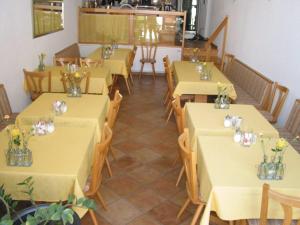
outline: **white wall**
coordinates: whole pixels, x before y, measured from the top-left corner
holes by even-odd
[[[212,5],[208,20],[210,21],[209,26],[209,32],[210,34],[227,14],[229,17],[229,26],[227,52],[234,54],[239,59],[253,68],[257,70],[274,81],[278,81],[282,85],[287,86],[290,90],[287,101],[279,119],[279,124],[283,125],[296,98],[300,98],[300,87],[299,89],[300,80],[300,15],[299,11],[300,7],[300,0],[288,0],[284,1],[280,0],[210,0]]]
[[[32,0],[10,0],[6,1],[0,1],[0,7],[1,11],[0,16],[0,51],[1,55],[0,66],[1,70],[0,83],[4,83],[6,88],[13,111],[21,111],[29,102],[29,96],[24,92],[23,83],[24,76],[22,70],[23,68],[30,69],[36,68],[38,63],[38,55],[42,52],[46,53],[46,63],[52,63],[54,53],[72,43],[77,42],[77,7],[81,2],[81,0],[65,0],[65,15],[64,13],[65,26],[64,30],[41,37],[33,39],[32,24]]]

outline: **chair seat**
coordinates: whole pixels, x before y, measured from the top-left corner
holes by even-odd
[[[263,110],[260,110],[260,113],[271,123],[275,123],[278,122],[274,120],[274,118],[271,113]]]
[[[245,91],[240,87],[238,85],[234,84],[234,87],[238,97],[237,98],[235,101],[236,104],[246,104],[253,105],[257,108],[261,107],[260,106],[259,102],[258,102],[251,96]]]
[[[148,59],[150,60],[146,59],[140,59],[140,62],[143,63],[156,63],[156,60],[154,59]]]

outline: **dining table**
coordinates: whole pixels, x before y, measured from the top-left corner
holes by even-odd
[[[96,67],[78,67],[78,72],[81,73],[85,72],[86,73],[90,73],[90,79],[88,93],[97,94],[108,94],[108,87],[112,85],[112,75],[110,70],[107,66],[100,65]],[[62,76],[61,75],[61,71],[66,72],[67,71],[67,67],[59,66],[46,66],[45,68],[45,72],[51,71],[51,92],[57,93],[62,92],[64,92],[63,84],[61,80]],[[83,79],[80,85],[81,86],[81,90],[85,90],[86,80],[87,79]],[[43,80],[42,85],[43,90],[47,90],[47,85],[48,85],[46,80]],[[28,91],[28,89],[25,81],[24,85],[25,91]]]
[[[173,95],[174,97],[177,95],[181,96],[182,95],[195,95],[195,101],[200,102],[207,102],[208,96],[213,95],[218,95],[218,85],[223,85],[227,92],[230,99],[235,100],[237,96],[234,86],[219,69],[215,66],[213,62],[208,62],[205,64],[208,72],[210,73],[210,79],[205,80],[201,79],[201,74],[197,69],[199,65],[203,67],[204,63],[196,63],[188,61],[174,61],[172,67],[174,75],[174,78],[176,85]]]
[[[196,139],[198,135],[215,136],[228,136],[232,138],[235,132],[235,129],[231,127],[224,127],[224,120],[226,116],[233,116],[240,117],[242,120],[241,124],[239,128],[244,131],[248,131],[253,132],[257,135],[262,135],[266,137],[279,137],[279,133],[261,114],[253,105],[234,104],[230,104],[229,109],[216,109],[214,104],[210,103],[195,103],[187,102],[185,108],[185,114],[186,126],[189,130],[190,134],[190,139],[192,148],[195,149],[196,143]]]
[[[30,138],[28,142],[28,147],[32,153],[32,165],[28,167],[8,166],[6,163],[5,153],[8,149],[8,138],[6,130],[0,131],[0,184],[4,186],[7,193],[11,194],[12,198],[16,200],[29,200],[29,196],[24,193],[24,187],[16,185],[31,176],[34,183],[33,188],[33,198],[35,201],[50,202],[67,201],[69,194],[74,194],[77,198],[84,197],[84,188],[91,170],[92,161],[95,143],[94,134],[94,126],[90,125],[80,127],[56,126],[54,132],[44,135],[36,135]],[[77,209],[76,211],[80,216],[84,214],[86,210]],[[22,126],[22,129],[30,129],[30,126]]]
[[[40,120],[44,120],[45,121],[50,120],[54,121],[55,127],[80,127],[93,126],[94,130],[93,136],[95,140],[100,140],[101,134],[101,128],[104,124],[109,107],[110,101],[108,95],[97,95],[85,94],[80,97],[69,97],[64,93],[44,93],[28,106],[18,115],[16,119],[16,123],[20,126],[28,125],[32,125]],[[64,101],[67,107],[67,111],[60,115],[56,115],[53,108],[53,103],[56,101]]]
[[[112,54],[106,59],[104,59],[103,65],[110,69],[111,73],[113,74],[122,75],[127,81],[128,75],[129,77],[128,70],[130,53],[133,49],[123,48],[112,49]],[[87,58],[95,60],[99,60],[102,59],[102,47],[100,47],[95,50],[88,55]]]
[[[201,200],[206,203],[204,211],[200,221],[200,225],[209,225],[210,211],[215,211],[218,216],[223,220],[232,221],[247,219],[256,219],[260,217],[260,213],[262,193],[262,187],[264,183],[268,183],[272,189],[284,194],[294,196],[300,196],[300,181],[299,177],[300,165],[300,156],[291,145],[287,146],[283,155],[284,171],[284,175],[282,180],[260,180],[257,175],[259,164],[264,160],[264,151],[269,163],[275,153],[270,149],[274,148],[278,139],[277,137],[261,137],[255,143],[250,146],[245,147],[238,143],[234,142],[231,136],[222,135],[220,136],[214,136],[201,134],[197,136],[197,166],[199,186],[199,191]],[[283,219],[283,211],[280,204],[271,200],[269,202],[268,219]],[[293,219],[299,219],[300,215],[300,209],[293,210]]]

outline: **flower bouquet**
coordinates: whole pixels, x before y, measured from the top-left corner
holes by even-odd
[[[38,55],[39,61],[38,70],[41,71],[45,71],[45,67],[44,60],[46,56],[46,54],[44,53],[40,53],[42,54]]]
[[[230,100],[229,100],[227,87],[223,84],[219,82],[217,84],[217,88],[218,94],[216,99],[215,100],[215,108],[218,109],[228,109],[230,106]]]
[[[68,94],[69,97],[81,97],[81,89],[80,85],[82,80],[88,75],[86,74],[88,73],[84,72],[82,74],[78,72],[74,72],[76,73],[65,73],[63,77],[64,81],[69,83]]]
[[[278,139],[274,148],[271,149],[274,154],[271,158],[270,162],[268,162],[268,158],[265,151],[265,146],[264,141],[261,134],[260,134],[261,138],[261,143],[264,159],[263,157],[263,162],[260,163],[258,170],[258,174],[259,179],[264,180],[282,180],[284,175],[284,169],[285,165],[283,163],[283,156],[285,151],[288,144],[286,140],[282,138]]]
[[[32,163],[32,153],[30,149],[28,149],[28,143],[29,139],[33,134],[32,129],[31,129],[27,132],[25,129],[21,131],[17,126],[8,126],[6,129],[9,141],[8,144],[8,149],[6,155],[7,166],[19,166],[26,167],[31,165]]]

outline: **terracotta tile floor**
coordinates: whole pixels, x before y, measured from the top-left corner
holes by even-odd
[[[166,126],[164,114],[163,98],[166,88],[166,84],[164,78],[160,77],[154,82],[151,76],[144,76],[139,82],[136,76],[133,90],[133,94],[129,96],[126,91],[121,80],[120,90],[124,97],[114,131],[113,139],[112,143],[113,149],[117,156],[117,160],[110,159],[113,173],[113,177],[109,179],[106,168],[103,171],[104,180],[100,190],[106,200],[108,207],[107,212],[102,208],[99,202],[97,202],[98,207],[97,212],[98,221],[102,225],[174,225],[178,224],[183,225],[188,224],[191,220],[195,207],[189,207],[180,220],[176,220],[176,215],[186,198],[184,179],[177,188],[175,184],[180,168],[180,164],[172,165],[174,160],[178,153],[177,139],[178,135],[174,119],[172,119]],[[91,220],[88,214],[82,220],[84,225],[92,224]]]

